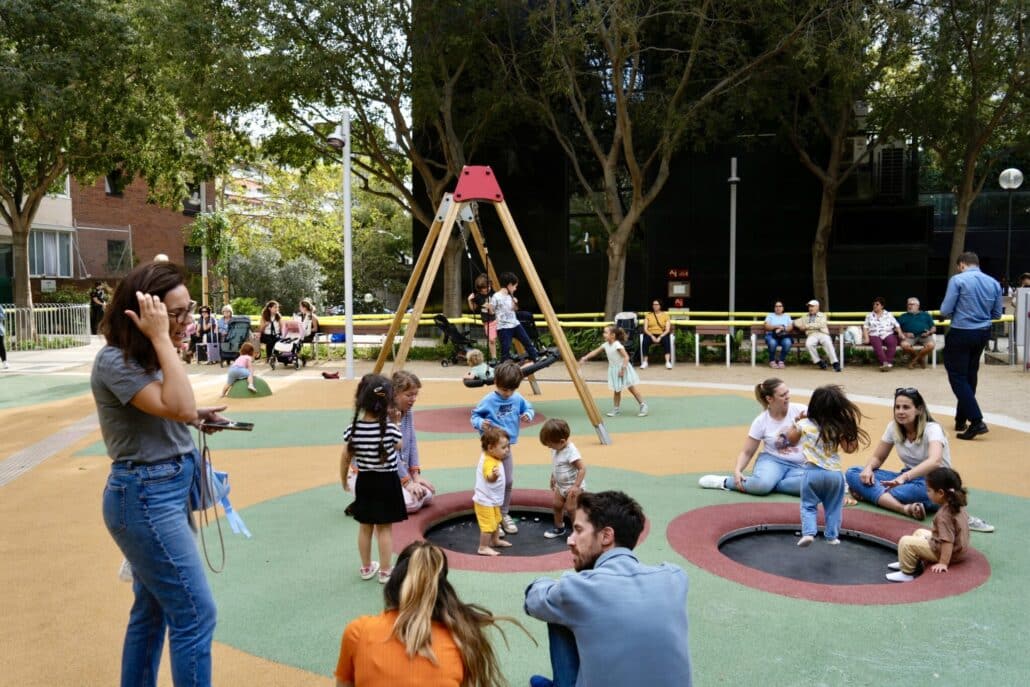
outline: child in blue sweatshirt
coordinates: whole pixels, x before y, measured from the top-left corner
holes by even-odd
[[[513,482],[513,461],[511,448],[518,442],[521,421],[530,422],[536,414],[532,405],[516,392],[523,378],[522,371],[516,362],[508,360],[498,365],[494,370],[495,390],[485,396],[473,410],[471,416],[471,425],[481,433],[484,427],[492,425],[505,430],[509,437],[510,447],[502,463],[505,480],[504,500],[501,508],[502,518],[501,529],[508,534],[516,534],[518,529],[509,512]]]

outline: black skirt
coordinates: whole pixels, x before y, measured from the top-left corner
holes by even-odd
[[[407,514],[400,479],[397,472],[378,472],[365,470],[358,473],[355,488],[355,499],[352,510],[356,521],[365,524],[388,524],[407,520]]]

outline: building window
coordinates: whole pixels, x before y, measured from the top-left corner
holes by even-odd
[[[131,265],[131,261],[127,249],[127,241],[123,240],[107,240],[107,258],[106,269],[109,274],[119,274],[128,270]]]
[[[105,177],[105,193],[109,196],[122,197],[125,188],[131,180],[128,175],[125,174],[123,170],[116,168],[108,173]]]
[[[66,232],[44,231],[33,230],[29,237],[29,256],[31,277],[72,277],[72,239],[71,234]]]

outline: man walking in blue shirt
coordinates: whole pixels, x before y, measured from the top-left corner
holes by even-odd
[[[560,579],[538,578],[525,590],[525,613],[548,623],[553,680],[538,676],[531,678],[530,687],[595,687],[605,685],[646,685],[650,687],[690,687],[692,683],[686,604],[688,583],[685,571],[668,563],[656,566],[642,565],[632,551],[643,529],[645,520],[640,504],[621,491],[582,494],[578,502],[572,532],[568,539],[576,573],[565,573]]]
[[[969,251],[960,255],[957,261],[959,272],[949,280],[945,297],[940,309],[942,316],[951,318],[951,324],[945,337],[944,363],[952,390],[957,399],[956,424],[957,437],[966,441],[989,431],[975,396],[980,357],[989,340],[992,320],[1000,317],[1003,311],[1002,290],[998,281],[980,271],[978,255]]]

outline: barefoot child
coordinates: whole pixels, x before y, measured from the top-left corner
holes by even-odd
[[[477,554],[488,556],[496,556],[500,554],[494,547],[512,547],[511,543],[500,538],[500,529],[502,520],[501,509],[505,493],[505,476],[502,463],[509,450],[509,440],[507,432],[496,426],[487,425],[483,430],[481,438],[482,453],[477,464],[475,486],[473,498],[474,509],[480,530],[480,538]]]
[[[585,481],[586,467],[577,448],[570,440],[570,428],[566,421],[553,418],[547,420],[542,427],[540,433],[540,442],[551,449],[553,466],[550,481],[550,487],[553,493],[553,504],[554,528],[545,532],[544,536],[549,539],[566,535],[565,516],[568,512],[570,520],[574,518],[579,496],[585,489]]]
[[[818,532],[817,525],[818,505],[823,503],[825,522],[824,536],[828,544],[838,545],[845,491],[845,484],[838,448],[848,453],[856,452],[860,443],[868,445],[868,434],[858,426],[861,416],[859,408],[848,400],[841,386],[828,384],[813,391],[807,410],[807,417],[799,420],[784,435],[789,444],[800,444],[805,461],[801,490],[801,514],[802,536],[796,544],[800,547],[810,546]]]
[[[502,466],[505,480],[504,499],[501,507],[502,519],[502,527],[505,533],[516,534],[518,529],[509,512],[514,477],[513,472],[514,468],[511,447],[517,444],[521,421],[530,422],[536,414],[532,406],[517,391],[523,377],[520,367],[513,361],[504,361],[495,368],[495,390],[485,396],[473,410],[471,416],[471,425],[481,433],[491,425],[505,430],[510,440],[510,446],[504,457]]]
[[[908,582],[914,580],[917,568],[922,561],[934,563],[930,569],[936,573],[947,572],[950,565],[963,559],[969,545],[970,533],[965,507],[967,503],[967,491],[962,485],[960,474],[950,468],[939,466],[926,475],[926,491],[931,500],[940,507],[933,519],[932,530],[918,529],[911,535],[901,537],[898,544],[899,561],[887,566],[896,572],[887,573],[886,578],[893,582]]]
[[[253,355],[255,351],[254,347],[250,342],[242,343],[239,352],[240,354],[230,367],[227,374],[227,382],[222,391],[221,396],[225,397],[228,393],[235,382],[243,379],[247,379],[248,387],[249,392],[258,392],[254,385],[254,376]]]
[[[383,584],[389,581],[392,570],[390,563],[392,555],[392,523],[407,520],[407,515],[398,470],[398,452],[401,447],[402,434],[396,424],[388,421],[388,414],[393,395],[391,382],[383,376],[368,373],[360,381],[357,388],[354,419],[343,435],[345,446],[341,456],[340,475],[344,490],[349,492],[348,476],[352,461],[357,464],[358,472],[354,486],[355,500],[352,506],[352,514],[359,523],[358,547],[362,565],[359,572],[362,579],[367,580],[379,573],[379,582]],[[371,561],[371,541],[374,533],[377,539],[380,561]]]
[[[642,417],[648,415],[649,409],[641,394],[636,390],[635,386],[639,381],[637,374],[630,363],[628,355],[623,345],[626,339],[626,332],[616,325],[609,325],[603,329],[604,344],[580,358],[580,364],[592,358],[603,350],[609,362],[608,377],[608,386],[614,393],[612,410],[608,411],[607,416],[612,417],[619,415],[621,396],[624,389],[628,390],[639,403],[639,409],[638,416]]]

